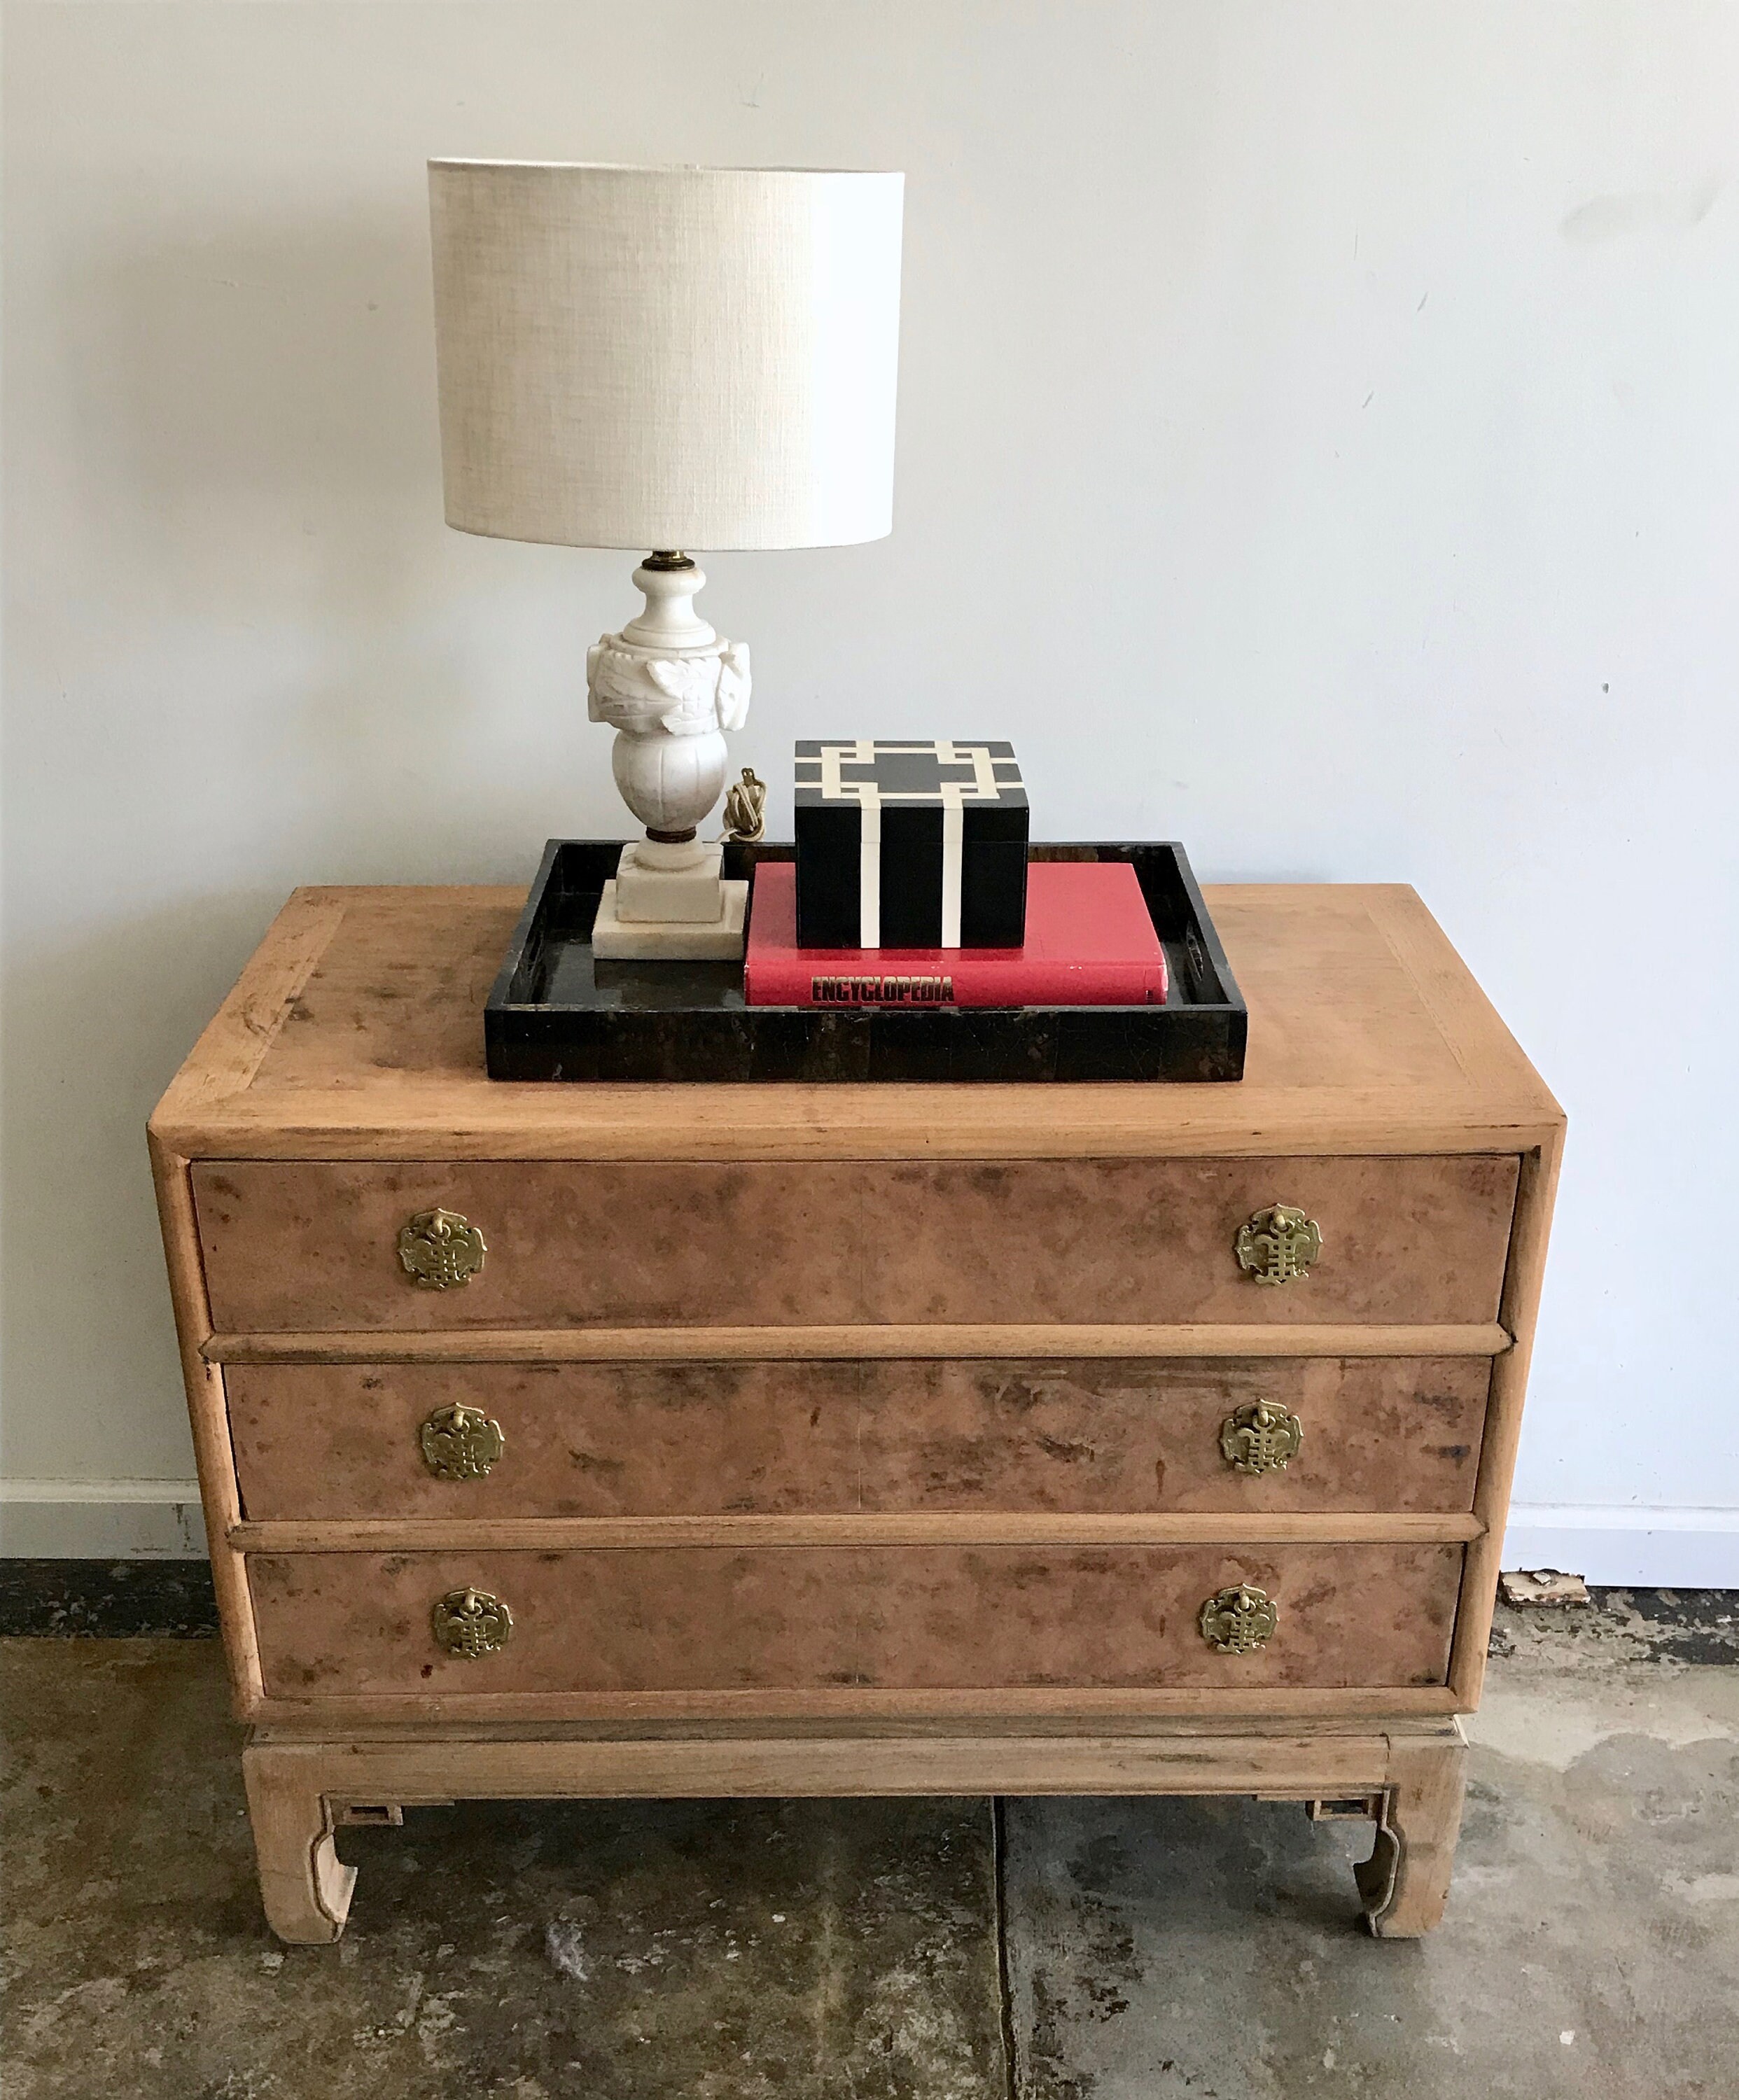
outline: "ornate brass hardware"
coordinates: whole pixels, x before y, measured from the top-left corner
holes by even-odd
[[[452,1655],[470,1660],[501,1650],[505,1644],[512,1630],[511,1615],[506,1605],[492,1594],[468,1588],[448,1593],[435,1604],[431,1611],[431,1628],[437,1643]]]
[[[413,1215],[399,1231],[397,1251],[402,1268],[418,1287],[442,1290],[465,1284],[484,1266],[486,1251],[482,1233],[461,1215],[437,1207]]]
[[[1262,1589],[1250,1585],[1240,1585],[1224,1589],[1204,1602],[1198,1617],[1202,1636],[1223,1654],[1247,1654],[1261,1648],[1274,1633],[1278,1621],[1277,1606]]]
[[[1234,1246],[1240,1267],[1258,1283],[1278,1286],[1302,1278],[1321,1252],[1322,1236],[1319,1226],[1302,1211],[1282,1204],[1258,1212],[1238,1230]]]
[[[464,1481],[484,1477],[502,1454],[505,1442],[500,1425],[481,1410],[461,1403],[437,1410],[421,1425],[420,1449],[429,1471],[439,1479]]]
[[[1243,1405],[1225,1418],[1220,1431],[1220,1445],[1225,1460],[1238,1472],[1256,1476],[1283,1469],[1300,1449],[1303,1427],[1298,1416],[1282,1404],[1263,1399]]]

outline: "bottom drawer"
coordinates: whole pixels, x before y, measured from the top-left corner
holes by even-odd
[[[1387,1543],[1181,1547],[895,1546],[602,1548],[575,1551],[254,1555],[248,1560],[266,1693],[287,1699],[473,1693],[598,1693],[833,1688],[1423,1687],[1445,1683],[1463,1551],[1459,1545]],[[511,1619],[501,1646],[471,1657],[452,1653],[437,1640],[434,1614],[445,1596],[469,1590],[499,1601]],[[1203,1603],[1238,1584],[1260,1588],[1273,1605],[1273,1630],[1247,1652],[1224,1652],[1203,1633]],[[468,1615],[487,1634],[501,1630],[485,1608]]]

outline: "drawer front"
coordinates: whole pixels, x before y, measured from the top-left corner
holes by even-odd
[[[885,1323],[1485,1323],[1497,1317],[1517,1177],[1516,1157],[1485,1154],[1352,1158],[702,1164],[201,1162],[192,1172],[214,1325],[229,1331]],[[481,1268],[448,1288],[429,1287],[405,1268],[399,1238],[409,1220],[439,1209],[468,1220],[487,1247]],[[1239,1264],[1239,1229],[1277,1203],[1301,1211],[1319,1229],[1320,1247],[1304,1274],[1265,1285]]]
[[[267,1695],[291,1700],[427,1695],[1039,1688],[1426,1687],[1445,1683],[1463,1551],[1454,1546],[1334,1545],[1259,1547],[629,1549],[574,1551],[251,1555],[248,1561]],[[1256,1585],[1274,1605],[1273,1632],[1251,1652],[1222,1652],[1202,1632],[1203,1605],[1238,1585]],[[437,1641],[432,1616],[443,1599],[469,1591],[506,1606],[512,1627],[497,1651],[457,1657]]]
[[[843,1208],[856,1202],[850,1170],[832,1165],[580,1165],[545,1162],[410,1164],[234,1162],[196,1165],[192,1174],[214,1323],[219,1330],[420,1330],[581,1325],[781,1325],[855,1321],[863,1317],[861,1283]],[[443,1289],[420,1286],[400,1260],[399,1235],[410,1219],[438,1208],[464,1216],[484,1237],[484,1264],[464,1283]]]
[[[1046,1361],[227,1366],[224,1377],[244,1510],[249,1519],[457,1518],[978,1510],[1096,1512],[1326,1511],[1464,1511],[1471,1509],[1490,1373],[1485,1359],[1327,1359],[1226,1361]]]

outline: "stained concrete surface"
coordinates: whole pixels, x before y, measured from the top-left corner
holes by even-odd
[[[487,1805],[408,1812],[404,1829],[346,1830],[342,1849],[361,1869],[348,1937],[335,1949],[281,1948],[260,1920],[218,1649],[210,1640],[20,1640],[0,1643],[6,1917],[3,2090],[8,2100],[633,2100],[678,2094],[704,2100],[1254,2100],[1307,2093],[1640,2100],[1739,2092],[1739,1625],[1715,1604],[1619,1599],[1584,1614],[1503,1614],[1476,1742],[1459,1868],[1446,1921],[1423,1943],[1379,1945],[1356,1934],[1349,1859],[1369,1845],[1364,1825],[1309,1825],[1295,1808],[1238,1802],[1009,1802],[996,1829],[984,1802]]]
[[[335,1948],[280,1948],[259,1916],[233,1727],[226,1717],[219,1648],[213,1641],[90,1640],[0,1643],[0,1680],[10,1753],[2,1782],[7,1914],[6,2100],[635,2100],[797,2094],[975,2100],[1002,2084],[990,1820],[980,1802],[478,1804],[408,1811],[403,1829],[346,1829],[342,1854],[360,1870],[346,1938]]]
[[[1241,1801],[1012,1802],[1007,1811],[1008,1947],[1021,2100],[1264,2100],[1313,2093],[1432,2100],[1515,2095],[1517,2100],[1652,2100],[1739,2093],[1739,1626],[1713,1599],[1693,1614],[1671,1596],[1644,1616],[1621,1595],[1596,1612],[1501,1612],[1485,1702],[1467,1725],[1474,1750],[1455,1878],[1444,1923],[1420,1942],[1376,1943],[1349,1934],[1351,1860],[1370,1849],[1366,1824],[1310,1825],[1294,1807]]]

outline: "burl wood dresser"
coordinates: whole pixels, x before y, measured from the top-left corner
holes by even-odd
[[[1563,1126],[1560,1111],[1415,895],[1404,888],[1234,887],[1208,894],[1251,1014],[1242,1084],[990,1087],[505,1085],[483,1074],[480,1008],[523,898],[493,889],[308,889],[296,893],[157,1110],[151,1134],[207,1520],[267,1916],[288,1940],[335,1939],[351,1894],[336,1833],[416,1803],[475,1797],[1057,1793],[1255,1793],[1375,1821],[1358,1896],[1377,1934],[1417,1935],[1441,1911],[1460,1815],[1463,1713],[1478,1700]]]

